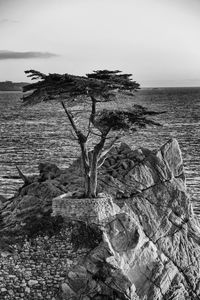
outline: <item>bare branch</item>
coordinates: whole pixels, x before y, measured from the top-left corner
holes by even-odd
[[[91,132],[91,121],[89,117],[88,127],[87,132],[88,130],[87,137],[88,138]]]
[[[74,122],[72,113],[70,111],[69,112],[65,106],[64,102],[62,101],[61,103],[68,118],[70,122],[72,127],[77,135],[78,137],[78,130]]]
[[[73,119],[73,116],[70,111],[67,110],[63,101],[61,101],[61,103],[68,118],[73,129],[77,136],[79,143],[86,143],[87,139],[87,138],[77,127]]]
[[[107,157],[107,155],[112,148],[113,148],[116,141],[120,139],[120,136],[116,136],[109,144],[104,150],[101,154],[99,158],[98,159],[98,168],[101,167]]]
[[[99,137],[102,137],[102,134],[99,134],[91,130],[90,129],[91,134],[95,135]]]

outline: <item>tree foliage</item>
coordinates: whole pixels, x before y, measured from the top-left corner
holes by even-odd
[[[134,81],[130,78],[132,74],[123,74],[119,71],[110,71],[106,70],[102,71],[95,71],[92,73],[85,76],[78,76],[67,74],[59,75],[61,74],[52,74],[46,75],[37,71],[33,70],[29,70],[24,72],[33,80],[39,79],[40,81],[28,85],[24,87],[23,92],[32,91],[34,92],[23,97],[24,104],[35,104],[42,101],[46,101],[58,98],[63,99],[80,96],[97,97],[99,101],[109,101],[110,96],[114,96],[116,92],[126,90],[131,91],[135,91],[139,88],[139,84]]]

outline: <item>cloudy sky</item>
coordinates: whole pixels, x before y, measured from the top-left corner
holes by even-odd
[[[143,86],[200,86],[200,40],[199,36],[200,24],[200,0],[33,0],[0,0],[0,80],[27,81],[23,71],[32,68],[47,73],[69,73],[82,75],[96,69],[119,69],[133,74],[133,78]]]

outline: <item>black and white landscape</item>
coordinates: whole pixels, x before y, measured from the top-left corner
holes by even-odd
[[[105,0],[14,0],[0,0],[0,235],[0,300],[30,300],[34,299],[67,300],[199,300],[200,296],[200,161],[199,155],[200,135],[200,42],[199,38],[200,16],[200,2],[196,0]]]

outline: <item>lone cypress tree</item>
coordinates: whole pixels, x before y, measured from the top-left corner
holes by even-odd
[[[133,105],[131,109],[112,109],[98,108],[96,104],[115,100],[117,96],[127,93],[133,93],[139,89],[139,84],[131,79],[132,74],[123,74],[119,71],[99,70],[85,76],[77,76],[66,74],[51,74],[47,75],[34,70],[29,70],[24,72],[33,79],[40,79],[35,83],[24,86],[24,92],[33,91],[27,95],[24,95],[23,100],[25,105],[29,105],[38,103],[42,101],[48,101],[54,99],[60,100],[66,114],[80,146],[84,176],[85,190],[85,196],[90,198],[97,197],[97,180],[98,168],[102,165],[114,143],[121,138],[122,134],[135,131],[139,128],[149,125],[161,125],[158,123],[146,117],[159,114],[159,112],[151,111],[139,105]],[[76,121],[72,112],[69,107],[77,98],[79,102],[87,102],[89,99],[91,107],[86,128],[83,130]],[[93,146],[88,144],[92,137],[94,142]]]

